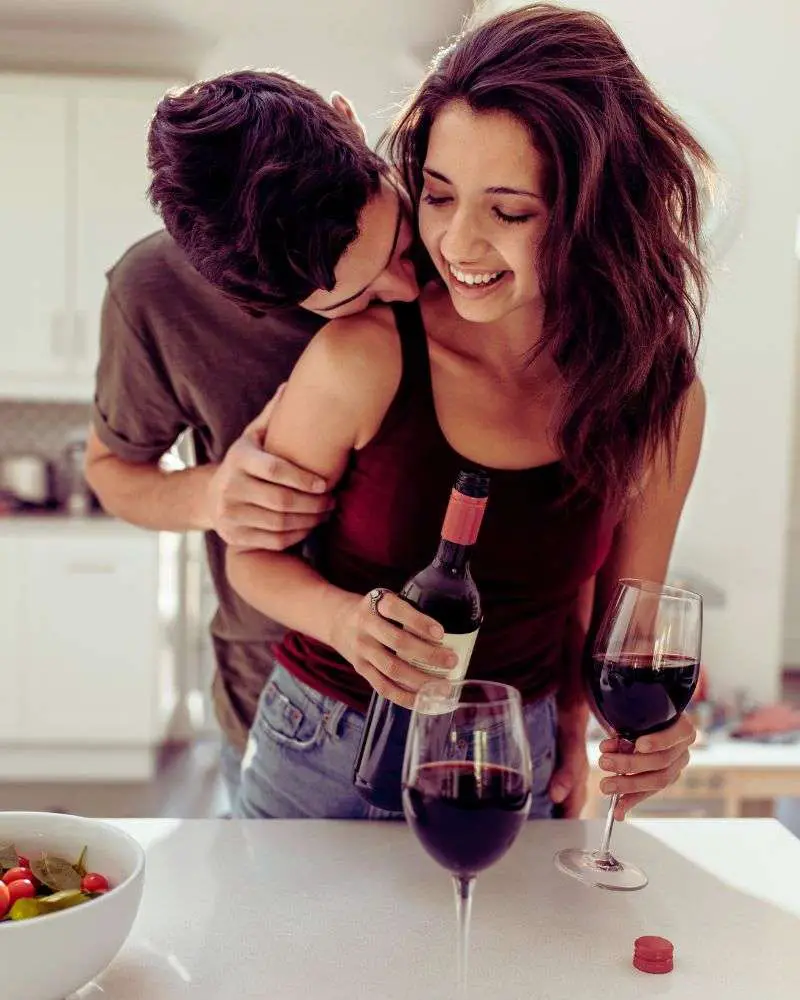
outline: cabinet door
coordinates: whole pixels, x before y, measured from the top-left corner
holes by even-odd
[[[57,94],[0,79],[0,289],[2,324],[0,331],[0,382],[7,393],[18,379],[46,381],[62,372],[71,347],[71,321],[67,313],[65,268],[67,228],[66,100]]]
[[[21,600],[19,547],[17,539],[2,537],[0,541],[0,638],[2,645],[0,656],[0,743],[14,741],[18,736],[22,726],[24,707],[23,669],[20,624]]]
[[[130,93],[77,96],[77,124],[75,154],[77,158],[76,235],[77,242],[76,269],[75,358],[76,370],[86,376],[93,376],[98,356],[100,312],[106,285],[105,274],[131,244],[161,227],[161,221],[147,201],[147,190],[150,180],[146,159],[147,130],[158,100],[166,88],[155,85],[150,88],[143,84]]]
[[[156,681],[158,674],[158,534],[142,532],[123,537],[75,536],[26,539],[25,622],[25,693],[27,709],[26,741],[127,743],[146,742],[152,737],[157,700]]]

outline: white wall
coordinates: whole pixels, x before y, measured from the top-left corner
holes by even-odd
[[[225,30],[216,47],[200,63],[198,76],[212,76],[236,68],[275,68],[289,73],[328,96],[332,90],[339,90],[352,100],[372,142],[393,117],[394,107],[421,78],[433,53],[456,32],[472,9],[472,0],[348,0],[287,3],[257,2],[239,4],[232,24]]]
[[[800,401],[797,396],[800,385],[800,350],[795,356],[795,401],[793,425],[793,438],[790,498],[788,520],[786,582],[784,608],[783,663],[796,668],[800,663]],[[800,309],[796,314],[795,343],[800,343]],[[800,264],[795,264],[795,286],[800,290]],[[797,256],[800,260],[800,218],[797,233]]]
[[[676,544],[673,565],[694,570],[720,584],[727,593],[727,606],[707,611],[704,653],[712,682],[720,691],[743,686],[759,699],[776,698],[782,657],[783,608],[793,421],[798,269],[794,253],[794,232],[800,206],[800,121],[797,111],[797,55],[800,50],[800,7],[795,0],[766,0],[755,7],[747,0],[675,0],[657,4],[631,0],[573,4],[594,10],[610,20],[645,73],[663,94],[715,117],[737,141],[745,172],[741,236],[717,271],[706,322],[703,376],[709,400],[706,438],[700,467]],[[490,0],[485,8],[495,13],[521,4]]]

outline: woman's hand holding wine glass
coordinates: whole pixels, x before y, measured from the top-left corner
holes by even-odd
[[[601,741],[599,767],[613,775],[602,780],[599,790],[608,795],[619,794],[614,814],[615,820],[622,820],[628,811],[647,798],[661,791],[676,781],[689,761],[691,745],[695,742],[697,734],[696,728],[688,717],[682,714],[671,726],[657,733],[637,739],[634,753],[624,753],[622,741],[615,735]]]
[[[598,634],[591,658],[586,664],[585,677],[589,700],[597,717],[616,740],[615,751],[632,755],[638,740],[647,741],[677,722],[689,702],[698,682],[702,637],[702,600],[697,594],[645,581],[620,580],[615,597]],[[619,803],[619,780],[613,793],[601,847],[596,852],[575,848],[560,851],[555,862],[563,872],[589,884],[610,889],[627,890],[643,888],[649,880],[640,869],[615,857],[610,850],[610,839]],[[667,785],[672,769],[681,769],[688,747],[681,748],[680,740],[669,753],[675,758],[660,770]],[[624,770],[635,770],[635,764],[633,755]]]

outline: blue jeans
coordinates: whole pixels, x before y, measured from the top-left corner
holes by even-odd
[[[280,665],[276,666],[262,693],[241,768],[241,780],[233,811],[235,818],[402,819],[403,813],[389,813],[370,806],[361,797],[352,784],[353,765],[361,740],[365,717],[337,700],[325,696],[297,680]],[[534,782],[530,818],[551,818],[553,806],[547,793],[556,758],[556,712],[554,696],[525,706],[525,724],[531,747]]]
[[[240,790],[241,780],[242,753],[229,741],[223,737],[219,758],[220,776],[227,793],[229,801],[228,815],[234,813]]]

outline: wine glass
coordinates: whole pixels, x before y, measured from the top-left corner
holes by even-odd
[[[473,680],[455,682],[439,679],[426,683],[418,692],[409,726],[403,766],[403,805],[406,818],[426,851],[454,877],[458,928],[458,985],[462,998],[467,992],[467,955],[472,898],[476,875],[498,861],[509,849],[525,823],[530,810],[532,777],[529,745],[524,725],[520,692],[502,683]]]
[[[596,716],[608,731],[618,737],[619,752],[632,753],[639,737],[662,730],[675,722],[689,703],[698,681],[702,636],[702,597],[692,592],[642,580],[622,579],[602,624],[584,673],[589,698]],[[611,854],[610,841],[619,794],[612,796],[600,850],[596,851],[574,848],[562,850],[556,856],[556,865],[564,872],[590,885],[615,890],[637,890],[647,885],[647,876],[641,869]]]

